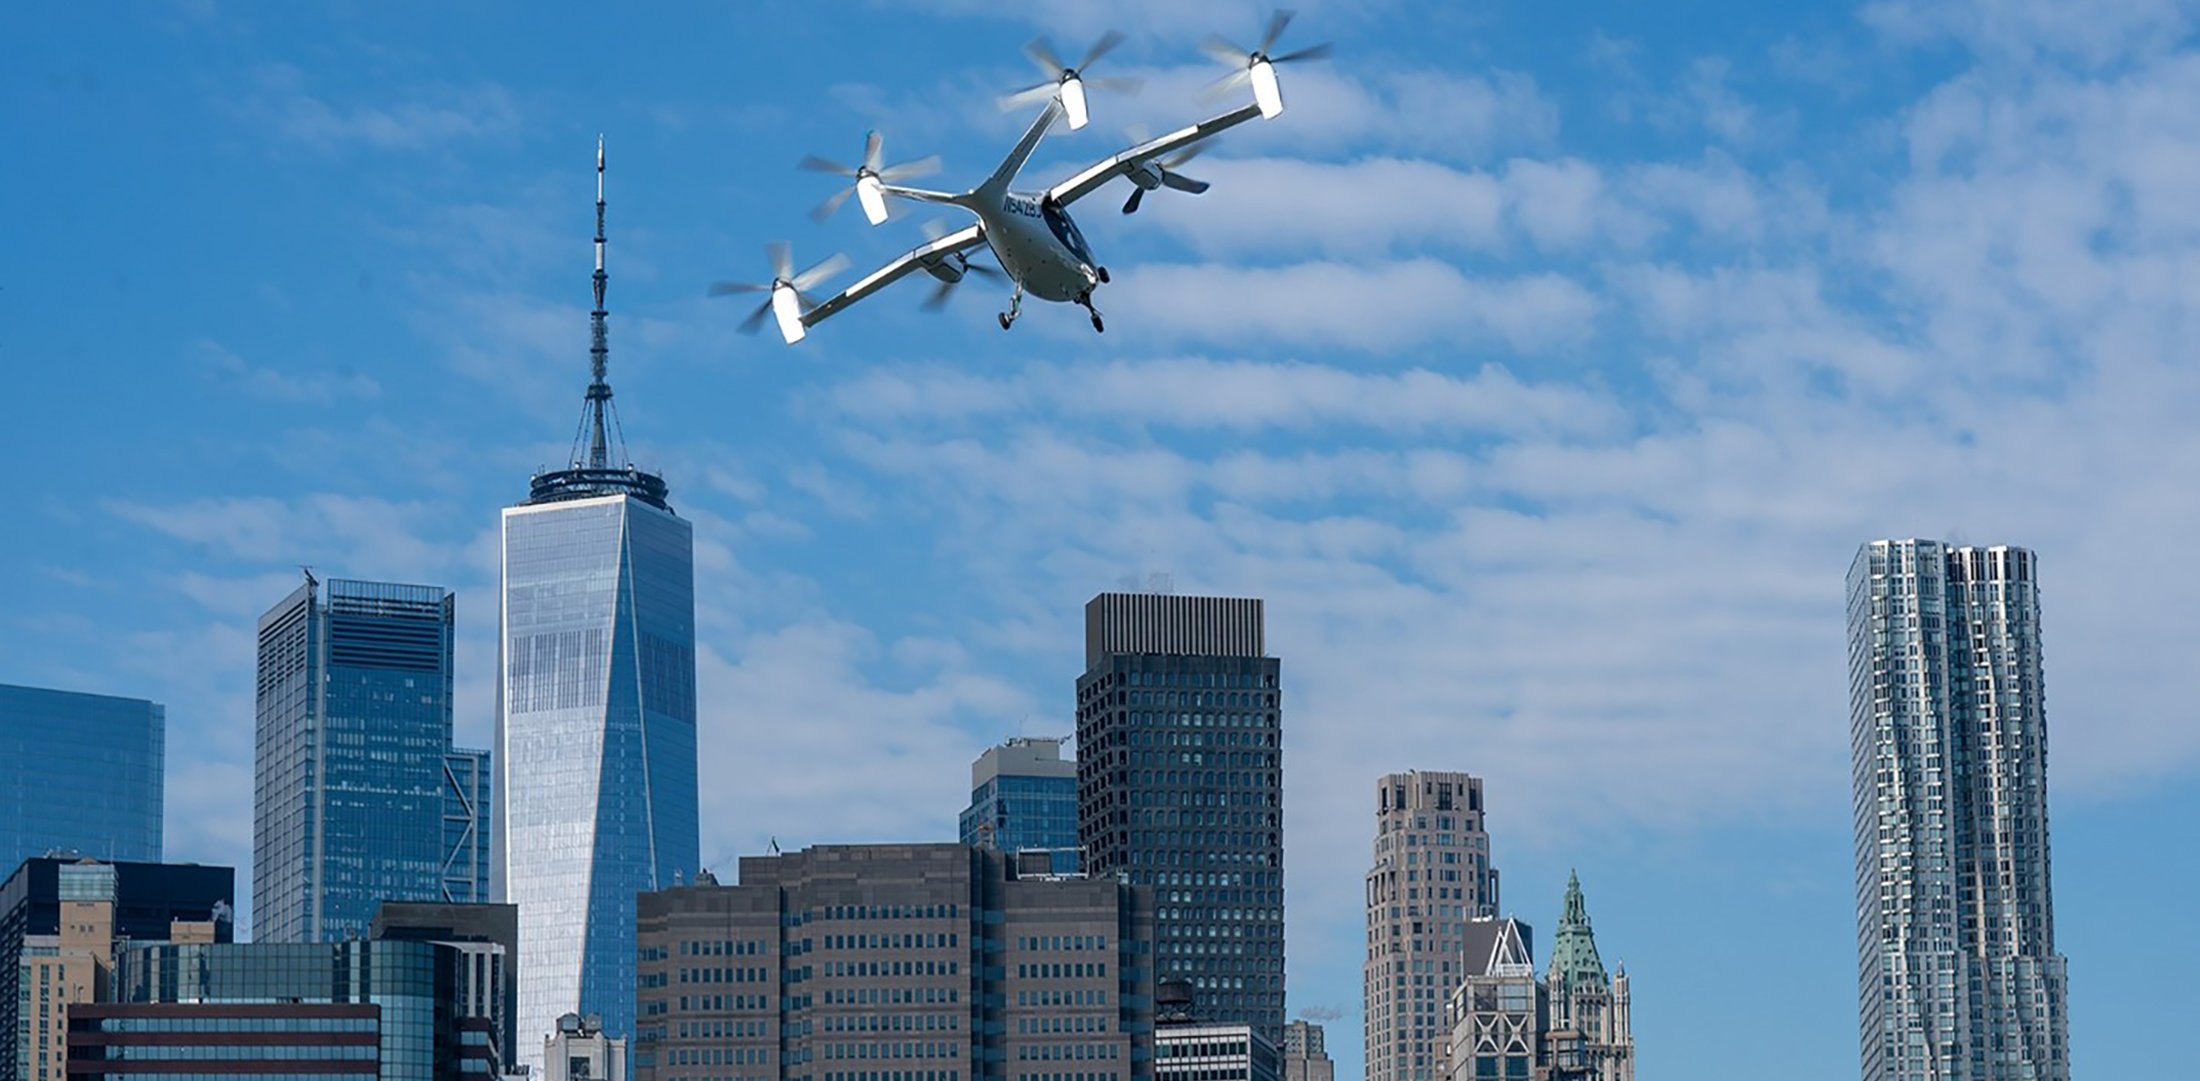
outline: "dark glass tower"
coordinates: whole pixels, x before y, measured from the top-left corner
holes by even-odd
[[[502,512],[499,700],[495,757],[495,863],[501,899],[519,908],[518,1043],[522,1059],[539,1070],[543,1044],[564,1014],[598,1015],[605,1035],[628,1039],[634,1034],[636,896],[684,882],[699,868],[692,526],[671,511],[663,478],[632,466],[619,439],[606,372],[603,159],[599,143],[591,380],[570,465],[533,476],[527,501]]]
[[[1283,1039],[1285,997],[1279,659],[1265,655],[1261,600],[1102,593],[1086,605],[1086,670],[1077,683],[1079,836],[1091,875],[1117,874],[1156,890],[1156,980],[1183,979],[1193,982],[1204,1022],[1252,1024],[1271,1044]]]
[[[344,580],[319,581],[311,577],[259,620],[253,897],[254,939],[265,942],[335,941],[367,935],[376,906],[383,900],[480,901],[485,890],[486,852],[473,839],[484,832],[479,786],[460,781],[464,764],[485,752],[452,750],[453,597],[441,587]]]
[[[21,861],[57,849],[109,860],[158,861],[162,855],[165,725],[164,706],[144,700],[0,684],[0,868],[12,868]]]

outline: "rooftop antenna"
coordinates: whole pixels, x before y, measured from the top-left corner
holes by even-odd
[[[612,404],[613,392],[607,381],[608,340],[606,297],[608,277],[605,266],[606,220],[604,139],[599,135],[596,169],[597,196],[595,206],[594,262],[592,280],[594,305],[590,314],[591,326],[590,358],[592,379],[586,391],[582,425],[584,432],[576,435],[572,466],[576,468],[601,469],[611,468],[609,441],[617,439],[622,460],[616,468],[628,467],[623,437],[617,433],[617,419]],[[581,444],[584,437],[587,443],[586,456],[582,457]]]

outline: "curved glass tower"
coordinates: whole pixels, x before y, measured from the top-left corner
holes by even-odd
[[[535,476],[528,501],[503,511],[501,532],[500,673],[495,763],[495,860],[501,897],[519,910],[518,1039],[523,1060],[532,1058],[563,1013],[600,1015],[605,1033],[629,1038],[633,1031],[636,895],[686,881],[699,864],[692,528],[670,510],[663,479],[627,464],[610,465],[606,420],[612,394],[605,380],[602,160],[600,146],[592,381],[571,467]]]

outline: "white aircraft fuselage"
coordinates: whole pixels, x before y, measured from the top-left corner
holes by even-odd
[[[1068,211],[1040,194],[1010,192],[995,200],[981,197],[960,203],[981,219],[986,241],[1005,271],[1031,295],[1048,302],[1071,302],[1088,295],[1100,282],[1098,264]]]

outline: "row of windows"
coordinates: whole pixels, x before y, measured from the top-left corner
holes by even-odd
[[[1016,1004],[1020,1007],[1086,1006],[1107,1004],[1107,992],[1103,990],[1062,990],[1016,991]]]
[[[717,940],[713,941],[684,941],[679,944],[679,956],[759,956],[768,952],[769,944],[763,941],[749,940]]]
[[[1052,935],[1048,936],[1021,936],[1016,939],[1018,949],[1034,951],[1039,950],[1073,951],[1104,950],[1108,948],[1107,936],[1101,935]]]
[[[1019,1045],[1016,1058],[1020,1061],[1078,1061],[1111,1060],[1119,1058],[1120,1047],[1114,1043],[1103,1044],[1047,1045]]]
[[[826,977],[926,976],[947,975],[960,975],[960,961],[941,961],[841,962],[827,961],[822,966]]]
[[[960,918],[960,906],[953,904],[939,905],[845,905],[823,906],[816,918],[827,919],[910,919]]]
[[[1107,965],[1103,963],[1040,963],[1036,964],[1018,964],[1017,969],[1017,978],[1069,979],[1104,978],[1107,974]]]
[[[1026,1017],[1018,1019],[1018,1033],[1024,1035],[1044,1035],[1090,1033],[1104,1033],[1109,1031],[1108,1019],[1105,1015],[1085,1017]]]
[[[959,933],[922,933],[878,934],[874,933],[857,935],[823,935],[823,949],[900,949],[951,948],[959,947]]]

